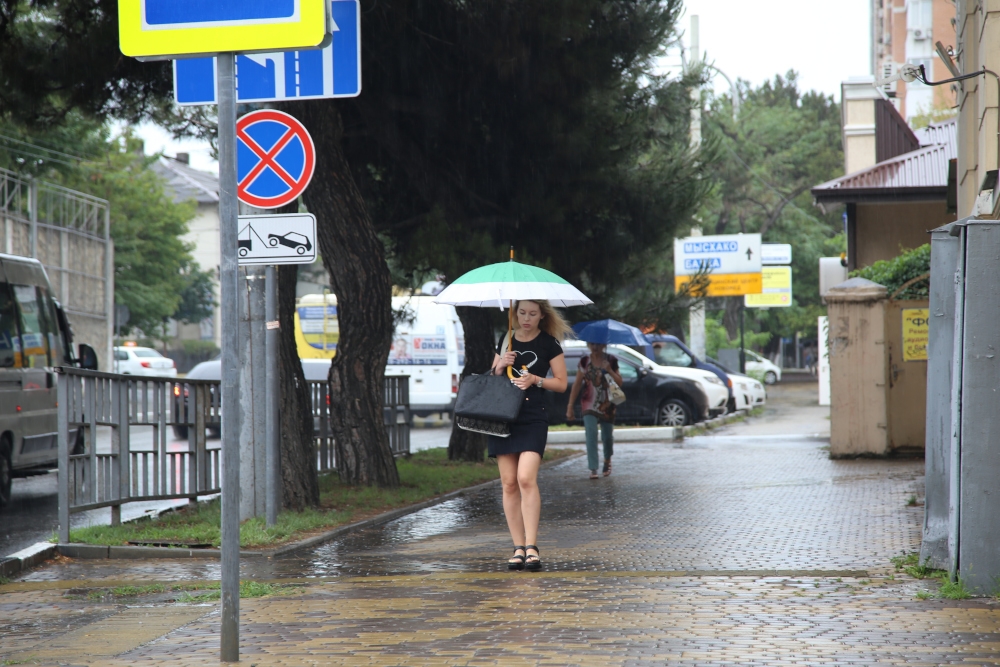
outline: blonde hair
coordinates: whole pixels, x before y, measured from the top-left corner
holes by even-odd
[[[542,317],[539,323],[539,328],[553,337],[561,344],[567,335],[572,329],[563,318],[560,312],[556,309],[546,300],[542,300],[525,299],[522,301],[529,301],[538,304]],[[515,314],[519,307],[521,300],[515,302],[514,307]]]

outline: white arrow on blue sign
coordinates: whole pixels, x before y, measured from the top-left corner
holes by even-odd
[[[325,98],[352,97],[359,95],[361,90],[361,53],[359,0],[331,0],[333,31],[332,42],[324,49],[239,55],[236,60],[237,102],[252,103]],[[192,58],[174,60],[175,101],[182,106],[215,104],[217,99],[216,71],[215,58]]]

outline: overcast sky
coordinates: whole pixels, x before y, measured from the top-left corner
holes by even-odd
[[[743,78],[755,85],[794,68],[800,75],[800,85],[803,90],[815,89],[839,98],[839,83],[851,76],[870,74],[869,15],[870,0],[837,0],[833,2],[820,2],[816,0],[686,0],[684,14],[678,27],[684,34],[683,43],[689,47],[690,15],[699,15],[700,51],[731,79]],[[673,50],[660,64],[668,71],[677,71],[680,65],[679,53]],[[729,86],[721,76],[714,83],[717,90],[724,90]]]
[[[686,0],[685,13],[678,27],[685,33],[684,44],[688,44],[689,16],[696,14],[700,16],[700,48],[709,61],[733,79],[742,78],[756,85],[792,69],[798,71],[802,90],[815,89],[839,98],[839,83],[849,77],[869,74],[869,0],[837,0],[833,2],[820,2],[816,0]],[[147,154],[163,150],[168,156],[184,150],[191,153],[192,167],[217,172],[217,165],[211,158],[206,145],[195,142],[175,142],[159,128],[147,125],[139,128],[139,134],[145,139]],[[673,49],[660,63],[662,70],[677,72],[680,67],[679,49]],[[712,81],[718,91],[729,87],[721,76]]]

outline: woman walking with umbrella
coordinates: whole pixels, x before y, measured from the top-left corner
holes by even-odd
[[[507,341],[501,341],[494,359],[492,372],[497,375],[505,374],[510,366],[515,377],[512,382],[526,394],[517,421],[510,424],[510,437],[489,436],[488,455],[497,459],[503,491],[503,504],[509,530],[515,545],[515,555],[508,561],[510,569],[539,569],[541,565],[539,550],[536,545],[541,506],[537,477],[547,440],[549,420],[545,406],[544,389],[561,393],[567,389],[567,371],[561,342],[570,328],[548,302],[523,300],[516,303],[514,309],[517,325]],[[525,546],[519,546],[521,537]],[[552,378],[546,377],[551,369]]]
[[[581,400],[590,479],[598,479],[597,468],[598,461],[597,448],[597,433],[599,424],[604,455],[603,476],[611,475],[611,461],[613,453],[613,429],[616,405],[610,401],[608,375],[621,387],[622,381],[616,356],[606,354],[606,345],[588,342],[589,356],[585,356],[580,359],[574,384],[568,401],[566,418],[568,422],[575,419],[574,406],[578,395]]]
[[[511,261],[482,267],[461,276],[439,294],[435,301],[460,306],[495,307],[510,306],[508,334],[497,348],[491,372],[496,375],[506,373],[525,396],[518,415],[509,425],[510,436],[506,438],[490,436],[488,455],[497,459],[502,484],[503,504],[507,524],[514,546],[514,554],[507,562],[510,570],[537,570],[541,568],[540,552],[537,546],[541,504],[537,478],[546,442],[549,423],[543,390],[563,392],[567,389],[567,372],[561,342],[569,328],[554,307],[585,305],[592,303],[586,296],[559,276],[540,268],[514,262],[512,250]],[[516,314],[517,327],[512,326]]]
[[[584,424],[590,479],[598,479],[597,433],[600,426],[604,457],[603,476],[611,475],[613,448],[613,430],[616,408],[611,395],[609,377],[620,387],[623,383],[619,370],[618,360],[612,355],[606,354],[606,344],[648,345],[648,339],[638,328],[613,320],[600,321],[580,323],[572,327],[578,338],[587,343],[591,355],[580,358],[576,376],[567,405],[567,422],[575,419],[574,407],[577,397],[580,397]]]

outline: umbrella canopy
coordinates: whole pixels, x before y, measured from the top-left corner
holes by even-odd
[[[615,320],[607,319],[603,320],[578,323],[572,326],[578,339],[589,343],[608,344],[639,345],[645,346],[650,344],[647,337],[637,328]]]
[[[490,307],[506,308],[512,301],[525,300],[547,300],[552,306],[561,307],[587,305],[593,302],[581,292],[555,273],[533,266],[510,261],[485,266],[473,270],[458,278],[436,296],[435,302],[459,306]]]

